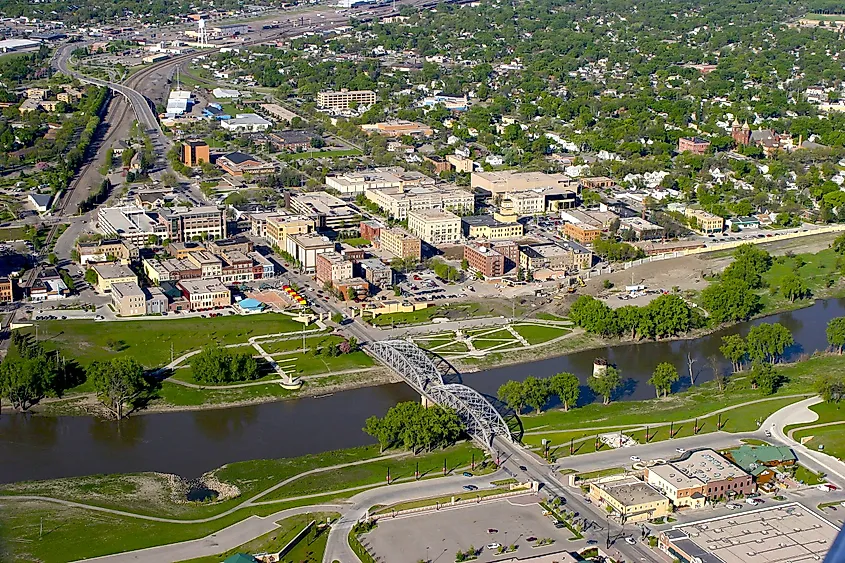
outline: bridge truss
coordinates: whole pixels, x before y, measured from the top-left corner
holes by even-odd
[[[456,372],[446,361],[436,364],[428,353],[412,342],[404,340],[387,340],[371,343],[370,350],[377,358],[399,375],[421,395],[442,406],[452,408],[458,415],[470,435],[487,447],[491,446],[496,436],[513,442],[511,430],[501,414],[488,399],[473,389],[460,383],[452,383],[443,378],[452,379]]]

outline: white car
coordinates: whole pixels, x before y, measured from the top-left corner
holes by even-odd
[[[485,547],[489,550],[495,550],[500,548],[502,546],[498,543],[494,542],[489,544]]]
[[[739,505],[731,503],[726,505],[726,509],[727,508],[731,510],[734,510],[740,507],[740,505]]]
[[[631,545],[635,545],[636,544],[636,540],[632,537],[628,536],[630,537],[625,537],[625,541],[629,544]]]
[[[676,450],[675,450],[678,454],[682,454],[685,453],[686,450],[683,448],[676,448]]]
[[[637,462],[641,461],[641,458],[638,456],[630,456],[630,460],[633,462]]]

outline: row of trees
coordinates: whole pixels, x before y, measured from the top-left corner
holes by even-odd
[[[84,372],[72,361],[68,361],[56,351],[47,351],[41,343],[33,340],[31,336],[23,334],[19,331],[12,331],[12,345],[0,367],[0,398],[7,399],[16,410],[25,411],[44,397],[59,397],[66,390],[82,383],[85,378]]]
[[[416,454],[421,449],[428,451],[454,444],[464,432],[463,425],[454,410],[439,406],[426,407],[416,402],[402,402],[390,408],[383,417],[372,416],[367,419],[363,430],[378,441],[382,451],[393,446],[400,446]]]
[[[579,326],[589,332],[603,336],[619,336],[626,335],[633,339],[651,338],[656,339],[680,335],[703,325],[703,320],[700,314],[692,308],[682,299],[675,295],[662,295],[645,306],[625,306],[614,310],[603,302],[590,296],[580,296],[569,310],[569,317]]]
[[[216,344],[209,344],[191,361],[194,380],[200,383],[216,384],[240,381],[250,381],[262,377],[256,359],[249,353],[235,353]]]
[[[562,404],[565,411],[575,406],[580,394],[580,384],[578,378],[573,373],[564,372],[553,375],[549,378],[537,378],[531,375],[523,381],[508,381],[501,386],[498,391],[498,398],[512,408],[519,414],[528,406],[533,408],[538,414],[548,402],[552,396],[557,396]]]
[[[782,357],[787,348],[794,344],[794,339],[789,329],[779,323],[762,323],[751,328],[745,340],[738,334],[723,336],[720,350],[725,358],[730,361],[734,372],[742,371],[744,364],[748,361],[755,363],[777,363]]]

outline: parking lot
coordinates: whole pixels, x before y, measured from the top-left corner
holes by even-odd
[[[475,505],[471,505],[379,520],[378,526],[362,539],[381,560],[398,563],[414,563],[423,560],[439,563],[449,563],[455,560],[456,551],[467,551],[471,545],[482,550],[477,561],[486,562],[502,559],[502,555],[496,556],[496,547],[486,547],[492,544],[508,545],[514,544],[518,546],[516,553],[508,556],[520,558],[573,550],[584,546],[584,541],[576,542],[568,541],[572,534],[566,528],[556,529],[549,517],[543,515],[538,496],[530,494]],[[555,540],[553,544],[538,548],[533,547],[534,541],[527,538],[551,538]]]

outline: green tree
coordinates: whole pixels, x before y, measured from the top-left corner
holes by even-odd
[[[735,280],[739,280],[744,282],[750,288],[755,289],[763,286],[762,275],[771,268],[772,261],[771,256],[764,250],[758,248],[754,245],[750,244],[744,244],[737,247],[734,253],[734,260],[724,271],[721,276],[722,281]]]
[[[828,372],[824,372],[819,374],[815,379],[814,384],[815,391],[827,402],[839,402],[845,390],[845,381],[841,374]]]
[[[538,415],[542,409],[548,401],[551,394],[548,380],[544,379],[539,379],[533,376],[529,376],[523,381],[522,388],[526,405],[533,407]]]
[[[732,363],[732,372],[741,371],[743,362],[748,353],[748,346],[745,340],[737,334],[722,336],[722,344],[719,349],[725,358]]]
[[[658,398],[662,393],[665,398],[671,390],[671,385],[679,380],[679,375],[674,365],[668,362],[664,362],[657,365],[652,376],[647,382],[654,387]]]
[[[755,362],[767,362],[776,363],[780,358],[788,347],[795,343],[790,331],[785,327],[778,323],[769,324],[767,323],[761,323],[750,330],[746,340],[748,347],[748,355],[751,360]]]
[[[829,321],[826,330],[826,334],[829,345],[837,349],[838,353],[841,355],[845,346],[845,317],[837,317]]]
[[[94,269],[91,268],[86,271],[84,278],[86,282],[93,286],[98,284],[99,280],[98,275]]]
[[[118,420],[122,419],[127,413],[126,408],[132,409],[135,400],[144,392],[147,386],[144,377],[144,369],[134,358],[126,357],[117,357],[110,360],[93,362],[88,369],[88,376],[92,382],[99,400],[111,413]]]
[[[589,384],[590,389],[598,395],[603,397],[603,405],[609,404],[613,393],[621,384],[621,376],[618,370],[612,366],[607,366],[606,370],[598,377],[590,377]]]
[[[772,364],[760,361],[754,363],[751,373],[751,381],[753,386],[759,389],[766,395],[772,395],[782,383],[782,376],[777,372]]]
[[[784,297],[788,299],[793,303],[797,299],[802,299],[805,297],[809,296],[809,289],[801,278],[795,274],[791,273],[783,277],[781,281],[781,291]]]
[[[192,358],[191,364],[194,380],[200,383],[206,383],[217,384],[238,381],[246,381],[258,379],[261,375],[257,362],[250,353],[235,353],[214,343],[208,345],[198,354]]]
[[[569,311],[570,318],[579,326],[583,328],[588,332],[605,336],[613,336],[619,334],[619,326],[614,311],[603,302],[590,296],[583,295],[579,297],[573,304]]]
[[[841,255],[845,255],[845,233],[836,237],[830,246],[837,254]]]
[[[701,304],[709,313],[715,323],[733,322],[747,320],[762,307],[760,297],[754,293],[744,280],[736,279],[728,279],[710,285],[701,292]]]
[[[527,401],[525,395],[522,382],[510,380],[506,382],[499,387],[497,394],[498,399],[502,401],[519,414],[522,412]]]
[[[559,398],[563,406],[564,411],[568,411],[571,406],[576,406],[580,393],[580,383],[577,376],[568,372],[561,372],[552,376],[549,381],[549,388],[550,392]]]

